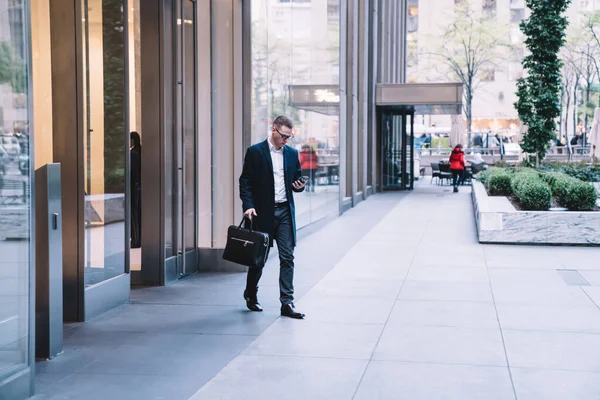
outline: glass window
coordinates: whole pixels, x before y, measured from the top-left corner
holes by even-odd
[[[24,0],[0,1],[0,198],[0,253],[2,257],[0,268],[0,380],[27,366],[28,355],[29,319],[29,268],[30,234],[29,225],[31,208],[30,187],[30,140],[28,100],[28,60],[24,25],[26,9]]]
[[[483,10],[484,16],[488,18],[492,18],[495,17],[497,7],[496,0],[483,0]]]
[[[295,125],[295,138],[287,144],[298,150],[303,172],[310,179],[305,192],[295,195],[297,227],[302,227],[339,210],[339,67],[340,0],[323,0],[303,1],[303,7],[295,7],[299,0],[274,2],[267,0],[256,0],[251,2],[252,12],[252,144],[266,140],[272,129],[272,122],[276,116],[284,114],[291,118]]]
[[[83,20],[84,102],[84,143],[85,201],[84,208],[85,230],[85,285],[89,286],[125,273],[125,144],[130,135],[125,130],[126,123],[124,95],[126,88],[125,82],[124,29],[123,2],[119,0],[82,0]]]

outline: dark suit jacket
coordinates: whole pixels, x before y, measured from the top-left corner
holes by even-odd
[[[275,201],[273,165],[270,153],[269,142],[266,140],[248,148],[245,158],[242,173],[239,179],[240,193],[244,212],[251,208],[255,208],[257,216],[253,218],[253,229],[270,234],[270,245],[273,246],[274,205]],[[292,187],[292,183],[298,180],[302,174],[299,158],[297,150],[285,145],[284,150],[284,176],[287,199],[289,204],[293,227],[293,234],[294,246],[296,242],[295,206],[293,192],[302,192],[304,188],[297,191]]]

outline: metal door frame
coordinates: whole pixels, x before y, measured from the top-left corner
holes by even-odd
[[[129,201],[130,195],[129,173],[130,169],[129,138],[130,117],[128,104],[130,95],[128,86],[129,78],[129,34],[128,29],[124,29],[123,35],[124,97],[124,118],[123,145],[125,169],[124,196],[125,207],[124,224],[124,273],[88,287],[85,286],[85,217],[84,213],[85,205],[85,196],[84,157],[86,149],[83,148],[83,141],[86,128],[89,129],[89,118],[90,104],[86,104],[87,116],[83,115],[82,111],[77,109],[79,121],[77,135],[78,149],[70,156],[77,160],[77,170],[78,174],[76,194],[78,198],[77,239],[77,257],[79,261],[77,283],[80,292],[77,298],[77,304],[70,307],[68,305],[72,300],[65,303],[65,321],[86,321],[129,301],[131,276],[130,275],[130,205]],[[88,40],[83,35],[82,27],[83,21],[85,0],[77,0],[74,7],[76,19],[77,65],[77,83],[82,87],[83,71],[83,58],[89,54],[89,48],[84,49],[81,45]],[[123,26],[128,28],[129,20],[129,0],[122,0],[123,12]],[[79,89],[80,102],[89,102],[89,98]],[[73,242],[67,241],[63,248],[72,246]],[[89,77],[86,86],[89,90],[90,83]],[[65,135],[55,131],[55,135]],[[69,278],[64,278],[65,285]],[[63,239],[69,235],[63,235]]]
[[[165,261],[165,268],[174,261],[170,260],[175,257],[175,274],[170,274],[166,270],[165,283],[176,280],[193,272],[197,271],[197,246],[190,253],[186,252],[186,229],[189,222],[186,217],[186,142],[185,105],[187,83],[185,79],[185,72],[187,56],[185,50],[186,43],[185,26],[185,2],[188,1],[193,4],[194,48],[193,60],[194,64],[194,83],[193,87],[195,102],[197,106],[197,41],[195,37],[197,33],[197,0],[179,0],[174,3],[175,11],[175,27],[176,31],[174,36],[175,52],[175,81],[177,85],[174,94],[174,119],[176,126],[174,136],[173,157],[174,167],[173,192],[175,196],[173,204],[173,235],[174,255]],[[198,120],[194,117],[194,149],[197,149]],[[195,197],[194,206],[194,215],[198,216],[198,205],[196,193],[192,193]],[[197,218],[193,219],[195,242],[197,242]],[[198,166],[194,165],[194,172]]]
[[[414,186],[414,110],[401,110],[388,107],[378,107],[377,114],[379,144],[378,147],[379,158],[378,162],[379,166],[378,176],[380,182],[379,187],[381,191],[413,190]],[[401,151],[400,160],[401,158],[400,173],[401,178],[399,186],[386,188],[384,183],[384,169],[385,155],[383,151],[385,124],[386,118],[392,118],[395,116],[401,116]],[[408,117],[410,117],[410,136],[406,126]],[[406,160],[410,157],[410,170],[407,170],[407,165]],[[410,143],[406,143],[407,135],[410,139]],[[410,155],[408,153],[410,148]]]
[[[180,112],[181,120],[181,160],[182,172],[181,176],[182,188],[182,199],[181,203],[182,207],[180,215],[182,219],[181,233],[182,255],[181,259],[182,265],[180,277],[185,276],[198,270],[197,258],[198,210],[198,206],[197,189],[198,185],[197,178],[197,162],[195,162],[192,171],[194,178],[194,185],[193,190],[194,202],[193,206],[194,212],[194,218],[191,223],[194,227],[194,247],[192,251],[188,252],[186,245],[186,228],[190,222],[185,218],[187,210],[186,207],[186,198],[188,194],[186,191],[186,177],[188,172],[186,168],[186,134],[185,130],[186,112],[185,107],[187,90],[188,86],[185,81],[185,72],[187,56],[185,51],[186,47],[185,22],[185,3],[188,1],[192,4],[193,12],[193,29],[192,40],[194,45],[192,58],[193,66],[193,82],[192,89],[194,97],[194,137],[193,142],[194,154],[197,155],[198,143],[198,121],[196,109],[198,102],[198,67],[197,14],[198,10],[197,1],[195,0],[180,0],[181,20],[181,48],[182,84]]]

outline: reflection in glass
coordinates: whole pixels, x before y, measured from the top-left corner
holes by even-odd
[[[24,2],[15,0],[10,2],[0,2],[0,253],[2,257],[0,265],[0,380],[21,369],[27,365],[28,354],[29,304],[29,259],[30,237],[29,224],[31,207],[29,174],[30,166],[28,91],[27,62],[27,53],[24,25],[25,13]]]
[[[141,236],[142,232],[141,227],[141,203],[142,199],[141,172],[141,162],[142,152],[141,139],[139,133],[133,130],[130,135],[130,198],[131,220],[131,241],[130,245],[131,249],[136,249],[141,247]]]
[[[140,271],[142,255],[141,242],[141,234],[142,230],[141,223],[142,218],[141,213],[142,200],[141,163],[142,159],[141,142],[141,70],[140,66],[141,50],[140,25],[140,7],[139,0],[129,0],[128,34],[129,96],[129,127],[132,132],[130,136],[130,178],[130,200],[131,214],[129,271]]]
[[[280,2],[276,4],[268,0],[256,0],[251,2],[252,12],[251,40],[252,46],[252,144],[265,140],[271,131],[272,120],[279,115],[285,115],[291,118],[295,125],[295,139],[287,143],[299,151],[304,174],[311,178],[306,191],[295,195],[296,211],[296,226],[299,228],[339,211],[339,76],[340,60],[339,56],[340,0],[314,0],[310,2]],[[292,96],[291,90],[306,91],[306,96],[315,99],[316,106],[300,105],[301,97]]]
[[[125,150],[125,105],[124,101],[125,85],[124,30],[123,2],[119,0],[82,0],[83,24],[84,104],[84,149],[85,195],[84,213],[85,223],[85,283],[87,287],[119,275],[125,273]]]
[[[184,59],[183,72],[185,85],[184,92],[185,99],[183,104],[184,110],[184,134],[185,180],[184,217],[185,221],[184,244],[186,251],[195,251],[197,247],[196,234],[196,166],[196,93],[195,89],[196,85],[195,73],[196,69],[195,54],[196,43],[195,14],[195,3],[190,0],[186,0],[184,4],[184,22],[183,26],[184,44]]]

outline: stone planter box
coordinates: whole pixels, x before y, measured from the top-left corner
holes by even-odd
[[[600,212],[550,211],[517,211],[506,197],[489,197],[482,183],[474,180],[473,185],[472,196],[479,239],[480,243],[532,244],[577,245],[600,246]]]

